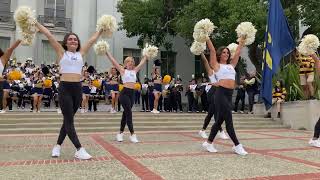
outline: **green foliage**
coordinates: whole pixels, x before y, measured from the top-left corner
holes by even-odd
[[[274,76],[273,79],[274,85],[276,80],[283,80],[287,93],[286,101],[292,101],[305,99],[302,86],[300,85],[299,72],[299,67],[297,64],[293,63],[288,63],[280,69],[279,73]]]
[[[295,0],[298,2],[296,3],[300,5],[300,19],[302,19],[302,23],[307,26],[310,26],[311,32],[315,34],[319,37],[320,35],[320,25],[319,21],[320,17],[320,1],[318,0]]]

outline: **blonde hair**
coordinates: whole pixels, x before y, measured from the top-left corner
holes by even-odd
[[[129,60],[130,62],[130,60],[133,61],[134,66],[135,65],[135,61],[134,61],[133,57],[129,56],[125,58],[124,63],[124,65],[125,67]]]

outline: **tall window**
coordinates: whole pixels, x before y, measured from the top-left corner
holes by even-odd
[[[0,37],[0,47],[4,52],[8,47],[9,49],[10,43],[10,38],[8,37]]]
[[[66,4],[65,0],[45,0],[45,6],[44,13],[45,17],[50,17],[65,18],[65,4]]]
[[[124,48],[123,51],[123,60],[124,62],[125,58],[129,56],[133,57],[134,61],[135,61],[135,65],[138,65],[140,62],[141,53],[141,49],[134,49]],[[139,79],[139,73],[138,71],[137,76]]]
[[[175,76],[176,70],[176,52],[168,51],[161,51],[161,74],[164,75],[168,74],[169,75],[173,77]]]
[[[0,0],[0,15],[7,15],[4,13],[9,13],[10,12],[10,8],[11,0]]]
[[[55,51],[49,43],[49,41],[45,40],[43,40],[42,43],[42,47],[43,51],[42,60],[39,61],[41,64],[42,62],[47,65],[50,64],[55,63],[57,59],[57,56]]]
[[[195,56],[195,77],[197,77],[195,78],[202,77],[202,73],[204,73],[206,75],[207,73],[201,58],[201,56]],[[209,62],[209,58],[210,58],[208,54],[205,54],[206,57]]]

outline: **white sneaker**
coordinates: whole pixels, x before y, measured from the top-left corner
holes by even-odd
[[[320,148],[320,141],[318,140],[316,140],[310,139],[309,144],[310,145],[314,147],[316,147]]]
[[[218,131],[218,134],[219,138],[225,140],[229,139],[229,138],[224,131]]]
[[[92,156],[86,152],[86,151],[82,146],[80,149],[75,152],[75,158],[83,160],[87,160],[92,158]]]
[[[37,113],[40,113],[40,110],[38,110]]]
[[[139,142],[137,138],[136,134],[134,134],[129,137],[130,141],[134,143],[138,143]]]
[[[243,155],[243,156],[248,154],[244,149],[242,145],[243,144],[238,144],[240,145],[234,146],[233,145],[232,149],[236,154]]]
[[[243,112],[245,111],[240,111],[241,114],[245,113]]]
[[[111,114],[116,113],[115,109],[112,108],[110,111],[110,113],[113,113]]]
[[[61,114],[62,112],[60,108],[58,108],[57,111],[58,114]]]
[[[153,109],[151,112],[155,114],[159,114],[161,112],[157,111],[159,110]]]
[[[202,146],[206,151],[214,153],[218,152],[217,149],[216,150],[212,143],[211,144],[206,141],[202,144]]]
[[[199,133],[199,134],[202,138],[207,139],[208,137],[204,130],[200,130]]]
[[[116,139],[118,142],[122,142],[123,140],[123,133],[120,133],[116,135]]]
[[[0,113],[5,113],[6,111],[5,110],[1,110]]]
[[[80,113],[84,113],[86,111],[84,109],[80,109]]]
[[[59,145],[55,145],[52,150],[52,157],[59,157],[60,156],[61,146]]]

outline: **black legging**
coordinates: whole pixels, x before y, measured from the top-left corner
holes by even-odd
[[[318,139],[320,135],[320,116],[319,119],[316,124],[314,130],[314,138],[317,138]]]
[[[214,103],[215,101],[215,112],[214,114],[215,122],[212,126],[208,141],[212,143],[224,120],[226,125],[226,129],[231,139],[236,146],[240,143],[239,142],[236,136],[233,125],[232,116],[232,99],[233,89],[230,89],[222,87],[219,87],[216,89]]]
[[[58,90],[59,94],[59,102],[63,116],[63,122],[58,139],[57,144],[61,145],[63,142],[66,136],[67,135],[77,149],[81,148],[81,145],[78,138],[74,125],[74,116],[80,106],[80,104],[82,101],[82,87],[80,82],[66,82],[62,81],[59,86]]]
[[[206,117],[205,118],[203,126],[203,130],[207,130],[206,129],[208,126],[214,114],[215,110],[214,96],[215,96],[216,87],[212,86],[208,92],[207,95],[208,105],[209,105],[208,109],[208,113]],[[219,131],[222,131],[221,125]]]
[[[135,133],[134,132],[132,118],[132,107],[134,103],[134,89],[131,89],[124,87],[120,94],[119,99],[120,102],[124,110],[123,111],[121,122],[120,131],[121,134],[124,131],[126,123],[131,134]]]
[[[0,110],[2,110],[3,106],[2,108],[3,104],[2,102],[3,100],[3,86],[4,82],[2,79],[0,82]],[[2,73],[1,71],[0,73]]]

